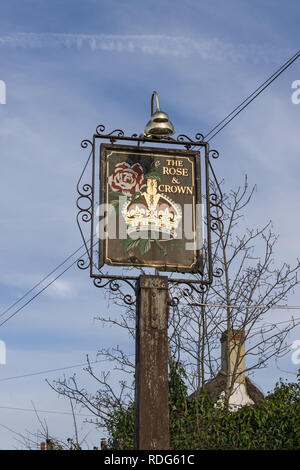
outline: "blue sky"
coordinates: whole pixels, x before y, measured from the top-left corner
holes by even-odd
[[[162,0],[153,2],[88,0],[82,1],[0,0],[0,79],[5,81],[7,89],[6,105],[0,105],[1,193],[0,214],[1,236],[0,307],[6,308],[81,244],[75,218],[76,183],[87,155],[80,147],[81,140],[92,136],[97,124],[104,123],[109,131],[119,127],[129,134],[142,131],[149,118],[151,92],[158,90],[162,109],[168,111],[177,132],[193,136],[197,132],[206,133],[283,63],[298,50],[298,22],[300,7],[297,1],[230,1]],[[300,106],[291,103],[291,83],[300,78],[299,60],[213,140],[213,145],[222,155],[215,165],[217,174],[225,179],[227,187],[238,187],[247,172],[250,184],[257,184],[257,191],[247,213],[248,226],[258,226],[271,219],[279,238],[275,261],[292,263],[299,254],[299,120]],[[134,349],[127,336],[113,330],[103,330],[93,317],[114,309],[104,297],[104,293],[93,287],[87,273],[74,268],[0,329],[0,338],[7,344],[7,365],[0,365],[0,378],[82,363],[87,353],[93,358],[100,347],[118,344],[131,354]],[[2,382],[0,389],[1,406],[30,408],[32,400],[38,409],[69,411],[68,403],[58,399],[45,383],[44,376]],[[18,432],[37,429],[38,424],[33,413],[2,409],[0,423]],[[52,433],[66,438],[72,425],[71,416],[45,415]],[[269,390],[283,373],[274,367],[256,374],[255,381],[264,391]],[[0,448],[13,448],[15,435],[1,428]],[[284,375],[292,380],[297,369],[288,356],[281,363],[281,368],[293,373]],[[91,429],[90,445],[98,445],[101,435]],[[296,291],[288,303],[300,306],[300,294]],[[288,313],[276,313],[273,318],[282,319]],[[299,329],[291,339],[299,339]],[[56,372],[47,378],[58,378]],[[85,425],[82,432],[90,430]]]

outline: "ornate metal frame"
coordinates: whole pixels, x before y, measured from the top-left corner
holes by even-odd
[[[105,133],[105,126],[101,124],[97,128],[92,140],[86,139],[81,142],[81,147],[85,149],[90,146],[91,150],[77,184],[77,190],[78,194],[77,203],[78,212],[77,217],[77,222],[85,247],[88,258],[87,261],[82,258],[78,260],[77,264],[80,269],[90,269],[90,275],[96,287],[109,287],[111,291],[119,293],[127,305],[135,304],[135,299],[132,295],[122,292],[119,280],[131,287],[135,294],[138,276],[124,276],[120,274],[114,275],[109,273],[105,274],[98,269],[94,262],[95,245],[94,240],[94,217],[96,184],[96,140],[101,139],[109,140],[111,144],[121,141],[135,142],[139,146],[146,143],[183,146],[187,150],[204,148],[205,156],[205,181],[207,244],[208,277],[200,279],[177,278],[169,277],[168,282],[175,286],[184,283],[190,292],[195,291],[199,293],[204,293],[215,277],[219,277],[223,274],[220,268],[213,272],[211,243],[211,231],[217,231],[223,223],[218,215],[224,213],[221,206],[222,200],[222,193],[209,158],[218,159],[219,151],[209,149],[209,144],[204,141],[204,137],[201,133],[197,133],[194,140],[183,134],[178,135],[176,139],[169,137],[146,137],[142,135],[134,134],[126,137],[122,130],[116,129],[109,133]],[[80,222],[91,223],[90,239],[87,241]],[[210,174],[214,180],[220,194],[210,192]],[[90,167],[91,174],[90,182],[82,182]],[[172,299],[171,305],[176,304],[176,299]]]

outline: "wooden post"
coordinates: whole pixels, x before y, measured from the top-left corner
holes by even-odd
[[[168,276],[153,276],[143,275],[138,279],[137,310],[136,339],[135,399],[135,436],[134,449],[139,450],[169,450],[169,418],[168,395],[168,301]]]

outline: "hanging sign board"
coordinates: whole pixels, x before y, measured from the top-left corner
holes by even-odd
[[[132,266],[152,267],[166,271],[202,273],[202,228],[203,222],[202,218],[200,164],[200,152],[195,151],[109,144],[101,144],[100,151],[100,206],[97,232],[100,240],[99,255],[99,265]]]

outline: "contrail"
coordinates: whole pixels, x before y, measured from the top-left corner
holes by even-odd
[[[87,48],[94,52],[103,51],[121,53],[140,53],[148,55],[158,55],[168,57],[174,57],[183,58],[194,56],[201,60],[213,62],[241,62],[268,63],[277,62],[283,57],[287,56],[291,51],[287,49],[258,44],[240,44],[236,45],[216,38],[201,39],[193,39],[185,36],[149,35],[78,34],[52,33],[18,33],[13,35],[0,36],[0,47],[25,48],[33,49],[44,48],[56,48],[60,47],[82,49]]]

